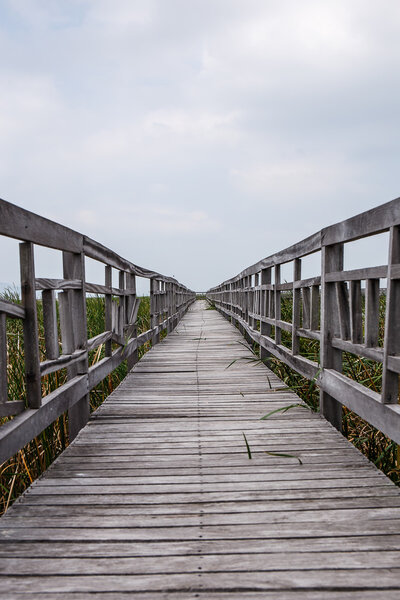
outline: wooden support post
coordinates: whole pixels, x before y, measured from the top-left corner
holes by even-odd
[[[302,297],[302,327],[305,329],[311,329],[311,290],[308,286],[301,289]]]
[[[130,292],[127,298],[127,313],[130,327],[129,330],[129,335],[132,339],[137,337],[137,327],[136,323],[132,322],[133,317],[132,312],[134,308],[137,298],[136,291],[136,278],[134,274],[128,273],[127,276],[127,286]],[[136,348],[132,354],[128,357],[127,362],[128,371],[130,371],[133,367],[138,361],[138,348]]]
[[[37,315],[37,307],[35,283],[34,250],[32,242],[25,242],[20,244],[21,296],[22,294],[22,304],[25,308],[24,331],[24,349],[25,371],[27,394],[27,403],[30,408],[39,408],[41,405],[41,385],[39,345]]]
[[[64,314],[67,320],[64,324],[64,335],[69,336],[69,342],[72,346],[72,350],[83,349],[87,349],[87,329],[86,306],[85,275],[85,258],[83,253],[77,253],[63,252],[63,263],[64,277],[67,279],[78,279],[82,281],[82,289],[74,289],[62,294],[64,306],[67,299],[68,305],[68,309],[64,309]],[[69,440],[72,441],[79,432],[81,428],[85,426],[89,418],[90,411],[89,398],[89,394],[86,394],[71,406],[68,411],[69,431]],[[88,370],[88,355],[86,353],[83,359],[78,362],[67,369],[68,376],[69,380],[77,375],[87,374]],[[68,334],[65,329],[69,330]]]
[[[394,273],[394,268],[400,264],[400,226],[390,227],[390,240],[387,283],[386,312],[385,319],[384,352],[382,390],[382,402],[386,404],[397,404],[399,392],[399,375],[388,369],[388,359],[390,355],[400,355],[400,279],[393,279]]]
[[[119,296],[118,315],[118,334],[122,340],[124,337],[124,327],[127,322],[126,320],[127,316],[126,307],[126,303],[127,299],[124,294]],[[118,286],[121,291],[125,292],[125,272],[120,270],[119,273],[119,282]]]
[[[320,326],[320,291],[318,285],[313,285],[311,288],[311,301],[310,324],[310,328],[313,332],[319,330]]]
[[[300,288],[295,288],[294,283],[297,281],[301,280],[301,258],[295,258],[293,265],[293,297],[292,320],[292,351],[293,355],[297,355],[299,352],[299,337],[297,332],[300,325],[300,298],[301,292]]]
[[[105,295],[105,331],[112,331],[112,296],[111,291]],[[105,269],[105,286],[111,290],[112,286],[112,267],[106,264]],[[109,358],[112,354],[112,341],[111,339],[105,342],[105,356]]]
[[[378,347],[379,325],[379,304],[380,300],[379,279],[366,279],[365,300],[365,343],[367,347]]]
[[[342,373],[342,352],[332,347],[331,341],[333,337],[339,335],[340,324],[334,283],[330,283],[325,281],[326,274],[332,272],[343,270],[343,244],[337,244],[335,245],[322,247],[321,256],[321,333],[320,364],[322,369],[333,369]],[[337,429],[341,432],[342,426],[342,404],[325,392],[321,390],[320,395],[320,410],[324,417]]]
[[[348,290],[347,283],[343,281],[338,281],[340,282],[335,282],[336,298],[336,309],[338,313],[338,318],[339,328],[338,335],[340,335],[341,339],[346,340],[350,340],[350,315],[349,294]]]
[[[0,404],[6,403],[8,398],[7,368],[7,340],[6,317],[6,313],[0,313]]]
[[[361,285],[361,280],[350,281],[350,333],[351,341],[357,344],[361,344],[363,340],[362,321],[362,308]]]
[[[42,293],[43,319],[46,354],[46,359],[57,359],[59,355],[58,330],[55,294],[54,290],[44,290]]]
[[[260,313],[261,317],[265,317],[269,316],[269,307],[270,291],[265,290],[260,292],[261,299],[260,306]],[[271,284],[271,267],[262,269],[261,274],[261,285]],[[271,325],[268,323],[266,323],[261,320],[260,323],[260,334],[270,337],[271,335]],[[264,362],[268,360],[272,355],[264,348],[260,344],[260,357]]]
[[[150,279],[150,297],[151,319],[151,328],[155,328],[158,324],[158,309],[158,294],[157,294],[159,287],[158,281],[155,279]],[[152,344],[153,346],[160,342],[160,338],[159,333],[154,333],[152,337]]]
[[[281,264],[277,264],[275,267],[275,279],[274,296],[275,318],[275,342],[277,345],[281,345],[281,329],[277,322],[281,319],[281,291],[277,289],[281,282]]]

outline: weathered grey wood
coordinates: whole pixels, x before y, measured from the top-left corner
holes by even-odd
[[[83,244],[83,236],[75,231],[40,216],[1,199],[0,202],[0,234],[20,240],[37,244],[51,248],[75,252],[82,252]]]
[[[56,305],[54,291],[52,288],[51,290],[45,289],[42,294],[43,318],[46,353],[46,358],[49,360],[57,359],[59,355],[58,330]]]
[[[362,344],[356,344],[347,340],[343,340],[339,338],[334,337],[331,342],[333,347],[339,349],[343,351],[349,352],[363,357],[369,358],[378,362],[383,362],[384,355],[383,354],[383,348],[377,347],[368,347]]]
[[[270,296],[272,292],[264,288],[264,291],[260,292],[261,296],[260,315],[261,317],[270,317]],[[261,269],[261,278],[260,282],[262,286],[271,285],[271,276],[272,268]],[[260,320],[260,330],[261,334],[270,337],[271,335],[271,325],[262,320],[262,318]],[[260,357],[263,361],[267,360],[270,354],[264,347],[260,345]]]
[[[299,342],[298,329],[300,325],[300,311],[301,307],[300,302],[301,296],[301,292],[299,288],[295,288],[294,282],[301,280],[301,258],[296,258],[293,263],[293,288],[292,321],[292,351],[293,355],[297,355],[299,352]]]
[[[394,265],[399,265],[400,261],[400,227],[390,227],[389,260],[386,303],[385,324],[385,337],[382,388],[382,402],[389,404],[398,404],[399,382],[399,378],[397,373],[395,373],[388,368],[388,359],[390,355],[398,355],[400,352],[400,280],[391,278],[391,272]]]
[[[280,324],[281,318],[281,293],[278,287],[280,283],[281,275],[281,268],[280,264],[276,264],[274,271],[275,281],[274,299],[274,303],[275,333],[275,343],[279,345],[281,344],[281,328]]]
[[[379,295],[380,292],[379,287],[379,279],[366,279],[365,300],[365,343],[367,347],[374,347],[378,346],[379,320],[379,304],[380,300]]]
[[[78,279],[73,280],[63,279],[35,278],[35,284],[36,290],[59,290],[78,289],[82,289],[82,281]]]
[[[87,376],[80,376],[71,380],[61,387],[44,397],[40,408],[26,410],[17,417],[1,426],[0,431],[0,464],[8,459],[35,437],[40,434],[43,429],[50,425],[57,417],[70,407],[77,398],[81,398],[88,390],[88,381]]]
[[[112,293],[105,293],[105,331],[112,331]],[[105,265],[105,287],[110,290],[112,286],[112,269],[110,265]],[[106,341],[105,350],[105,356],[110,357],[112,353],[112,344],[111,340]]]
[[[110,331],[106,331],[102,333],[87,340],[87,350],[90,351],[102,345],[102,344],[106,344],[112,337],[112,332]]]
[[[332,347],[330,340],[338,334],[341,323],[339,321],[339,316],[335,300],[335,287],[341,286],[341,284],[336,284],[325,281],[325,275],[330,272],[336,272],[343,269],[343,245],[339,244],[334,246],[326,246],[322,248],[321,255],[321,338],[320,363],[323,370],[332,368],[339,372],[342,370],[342,355],[340,351]],[[320,408],[321,412],[334,427],[340,431],[342,427],[342,404],[325,390],[321,387],[320,394]]]
[[[350,340],[351,336],[350,329],[350,304],[348,287],[346,282],[339,281],[335,283],[336,296],[337,308],[335,312],[337,315],[337,321],[340,333],[341,339],[346,340]],[[331,308],[334,310],[334,307]]]
[[[388,266],[380,266],[378,267],[372,267],[359,269],[338,271],[330,273],[326,275],[326,281],[330,282],[343,281],[353,281],[373,279],[386,278],[388,273]]]
[[[35,278],[34,255],[33,244],[29,242],[20,243],[21,296],[22,304],[25,311],[25,317],[23,321],[24,327],[24,354],[27,401],[29,408],[39,408],[41,405],[41,390],[40,365],[37,314],[35,286]],[[0,206],[0,215],[1,213],[1,204]]]
[[[302,289],[302,325],[304,329],[311,329],[311,290],[308,286]]]
[[[41,363],[40,364],[40,368],[41,376],[44,376],[61,369],[67,367],[68,369],[74,366],[85,358],[86,354],[86,350],[77,350],[69,354],[60,356],[56,359],[51,360],[47,360]]]
[[[8,399],[8,390],[7,367],[7,333],[6,318],[6,314],[0,312],[0,405],[6,403]]]
[[[78,279],[82,281],[82,288],[65,292],[69,307],[71,321],[66,324],[69,329],[72,330],[73,342],[73,351],[80,350],[84,350],[83,358],[67,368],[68,377],[73,378],[78,375],[86,375],[88,371],[87,338],[86,303],[85,276],[85,258],[83,253],[71,253],[63,252],[63,263],[64,277],[70,279]],[[76,400],[69,409],[68,414],[68,419],[69,441],[73,440],[81,429],[88,421],[90,409],[89,406],[89,393]]]
[[[319,285],[313,285],[311,288],[311,317],[310,315],[311,321],[310,326],[312,331],[319,330],[320,316],[320,289]]]
[[[5,313],[9,317],[14,318],[18,318],[25,319],[25,309],[19,305],[0,298],[0,312]]]
[[[158,304],[157,294],[159,287],[159,282],[155,279],[150,279],[150,316],[151,328],[155,328],[159,323]],[[159,333],[155,333],[152,337],[152,344],[153,346],[159,343],[160,340]]]
[[[357,280],[352,280],[350,283],[350,333],[351,341],[356,344],[362,343],[363,339],[362,313],[361,296],[361,281]]]

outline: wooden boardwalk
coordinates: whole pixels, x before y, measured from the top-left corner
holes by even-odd
[[[400,491],[326,421],[300,407],[263,421],[259,419],[268,412],[298,400],[266,367],[243,359],[252,356],[238,331],[213,310],[205,310],[205,302],[196,302],[173,333],[146,355],[98,411],[67,450],[1,519],[0,540],[1,595],[4,599],[37,598],[100,598],[107,600],[132,597],[143,599],[292,599],[398,599],[400,595]],[[267,455],[265,451],[294,454],[302,459],[302,465],[294,458]],[[242,432],[246,434],[254,457],[249,461]]]

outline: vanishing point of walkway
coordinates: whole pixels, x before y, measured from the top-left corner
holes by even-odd
[[[244,359],[252,356],[238,331],[203,302],[196,302],[172,334],[147,354],[97,412],[76,439],[40,480],[36,482],[0,521],[0,594],[7,600],[24,598],[117,599],[269,599],[395,599],[400,598],[400,491],[322,418],[299,407],[261,421],[264,414],[297,401],[297,397],[263,366]],[[304,462],[301,466],[296,458],[270,455],[264,451],[296,455]],[[249,443],[253,459],[248,458],[243,432]]]

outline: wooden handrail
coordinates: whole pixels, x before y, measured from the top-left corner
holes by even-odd
[[[305,377],[316,382],[320,389],[320,411],[337,429],[341,429],[343,404],[400,444],[400,409],[399,400],[400,343],[400,197],[383,205],[321,230],[304,240],[250,266],[237,275],[210,289],[206,295],[223,315],[237,325],[247,339],[260,345],[261,358],[276,357]],[[343,259],[345,243],[373,236],[387,231],[390,235],[387,265],[344,271]],[[383,363],[382,393],[378,393],[342,374],[342,351]],[[304,280],[301,276],[301,264],[304,257],[317,252],[321,254],[320,275]],[[301,337],[320,341],[319,363],[300,356],[299,345]],[[378,334],[380,294],[386,294],[384,346],[379,345]],[[280,311],[283,294],[291,294],[292,308],[292,323],[282,321]],[[282,284],[280,278],[281,266],[292,262],[293,268],[292,282]],[[281,330],[290,331],[292,338],[292,348],[281,344]],[[387,279],[387,287],[380,288],[379,279]]]
[[[89,418],[89,392],[126,359],[130,369],[138,359],[138,348],[150,340],[154,344],[158,342],[162,331],[171,332],[195,298],[195,293],[171,277],[138,266],[85,235],[0,199],[0,235],[20,240],[20,256],[22,305],[0,299],[0,417],[15,417],[0,426],[0,463],[6,460],[42,431],[68,409],[70,439],[74,438]],[[7,326],[6,317],[23,320],[24,330],[24,351],[27,395],[25,401],[8,401],[6,338]],[[63,279],[35,278],[34,249],[35,244],[60,251],[63,259]],[[105,295],[105,332],[88,341],[86,318],[86,293]],[[136,276],[150,279],[151,329],[138,335],[136,325],[139,302],[136,292]],[[41,397],[41,376],[67,368],[67,382],[45,397]],[[85,273],[85,256],[103,264],[105,268],[104,284],[87,283]],[[37,315],[37,291],[42,295],[43,319],[45,342],[45,359],[40,361]],[[105,343],[105,358],[89,368],[88,352]],[[57,317],[57,302],[55,292],[58,292],[62,352],[60,356]],[[119,272],[118,288],[112,287],[112,268]],[[113,350],[112,343],[119,347]]]

